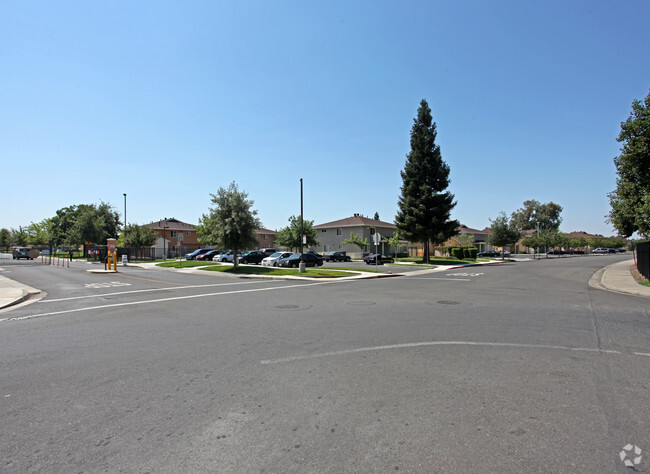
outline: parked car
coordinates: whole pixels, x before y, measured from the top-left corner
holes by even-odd
[[[565,251],[558,249],[553,249],[548,251],[547,250],[547,255],[564,255],[565,253]]]
[[[344,254],[345,253],[334,251],[330,251],[332,252],[327,252],[323,257],[324,260],[328,262],[335,262],[340,261],[345,262],[349,262],[351,261],[351,257]]]
[[[296,268],[298,267],[301,259],[301,253],[295,253],[287,257],[278,260],[277,265],[281,267]],[[305,264],[305,266],[323,266],[323,259],[311,254],[306,253],[302,255],[302,260]]]
[[[394,258],[379,254],[372,253],[374,254],[370,254],[364,258],[364,260],[368,265],[375,264],[394,263]]]
[[[262,248],[258,250],[263,253],[267,256],[270,256],[275,253],[278,252],[277,249],[273,248]]]
[[[217,256],[220,252],[220,250],[211,250],[205,253],[197,255],[194,260],[201,261],[211,261],[216,254]]]
[[[224,262],[231,262],[231,264],[234,260],[234,253],[231,249],[227,251],[221,252],[220,254],[216,255],[212,258],[213,261]],[[240,259],[243,253],[239,252],[237,254]]]
[[[251,263],[256,264],[261,264],[262,260],[268,256],[260,251],[250,251],[245,253],[239,258],[239,262],[243,264],[247,264]]]
[[[262,260],[262,266],[277,266],[277,263],[279,259],[288,257],[294,253],[292,252],[276,252],[271,255],[267,257]]]
[[[310,251],[305,252],[305,255],[310,254],[322,259],[323,257],[323,256],[312,250],[308,250]]]
[[[592,253],[597,254],[603,254],[616,253],[616,251],[615,249],[607,248],[597,248],[593,250]]]
[[[208,252],[214,249],[212,248],[201,248],[185,255],[185,259],[188,260],[195,260],[197,256]]]
[[[480,257],[490,257],[490,258],[494,257],[498,257],[501,255],[500,252],[499,252],[492,250],[486,250],[488,251],[483,251],[478,253],[477,256]]]
[[[34,258],[30,257],[29,253],[32,249],[33,248],[23,247],[19,247],[15,249],[14,249],[12,253],[13,260],[14,259],[20,259],[22,258],[31,260]]]

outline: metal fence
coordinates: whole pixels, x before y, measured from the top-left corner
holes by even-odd
[[[637,269],[646,279],[650,279],[650,241],[646,241],[637,243],[636,248],[637,257],[636,261]]]

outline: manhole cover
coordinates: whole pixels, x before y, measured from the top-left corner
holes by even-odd
[[[375,305],[377,303],[373,301],[352,301],[347,303],[348,305],[365,306]]]

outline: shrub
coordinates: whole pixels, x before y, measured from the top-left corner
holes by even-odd
[[[478,249],[474,247],[466,247],[468,248],[464,248],[464,258],[469,259],[473,259],[474,261],[477,257]]]
[[[463,257],[464,253],[462,248],[458,247],[454,247],[450,249],[451,252],[451,256],[456,259],[463,259]]]

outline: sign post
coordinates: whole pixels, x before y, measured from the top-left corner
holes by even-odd
[[[377,268],[379,256],[378,250],[378,246],[381,241],[381,235],[377,232],[371,237],[373,237],[373,241],[375,245],[376,249],[375,254],[375,262]]]

